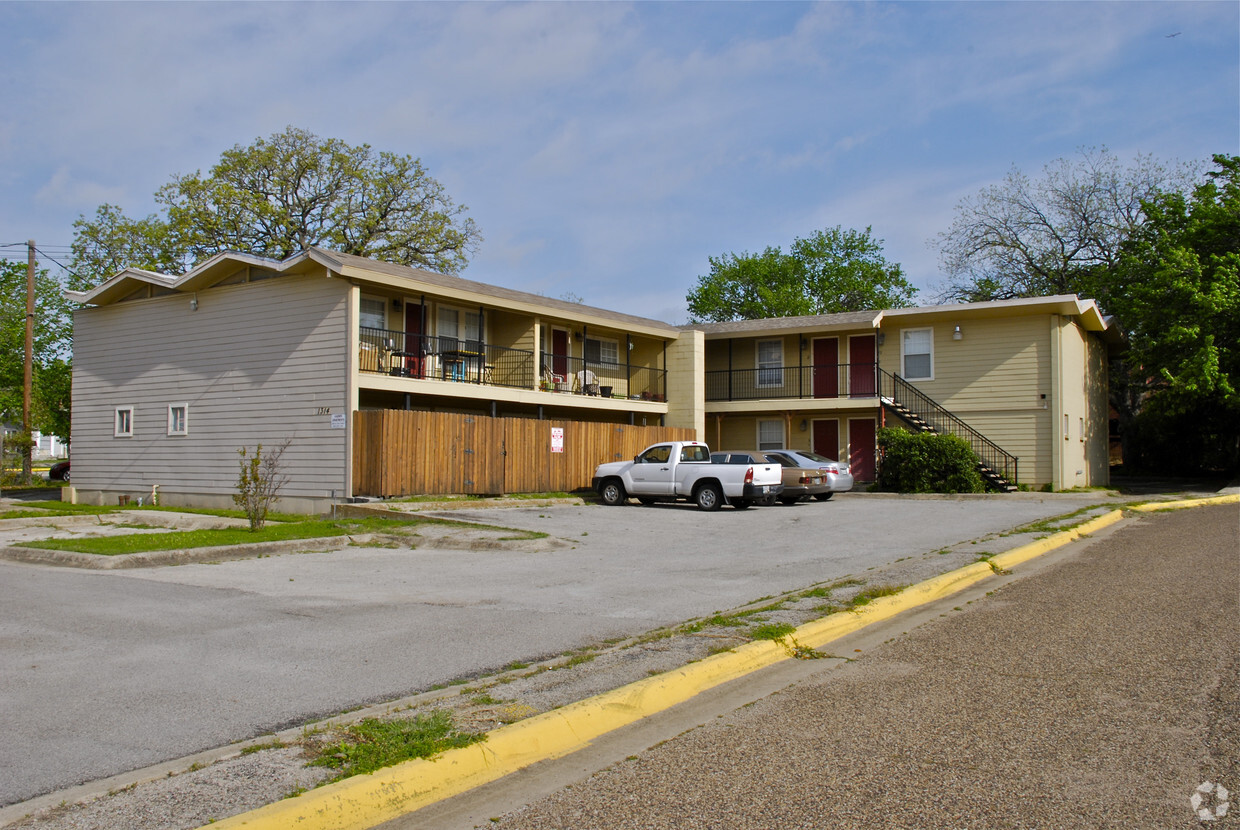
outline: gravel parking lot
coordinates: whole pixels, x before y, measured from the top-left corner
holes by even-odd
[[[927,558],[957,543],[992,537],[1019,524],[1099,504],[1103,497],[1094,495],[1017,496],[975,499],[899,499],[850,495],[829,502],[707,514],[686,506],[564,507],[452,512],[449,516],[547,532],[552,538],[544,550],[416,550],[333,545],[324,551],[222,563],[98,573],[0,561],[0,714],[6,724],[6,740],[0,748],[0,805],[225,744],[370,702],[397,698],[452,680],[732,608],[762,597],[866,571],[902,558]],[[1021,541],[1011,536],[988,541],[992,553]]]

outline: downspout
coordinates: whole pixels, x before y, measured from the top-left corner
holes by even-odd
[[[359,319],[358,315],[360,286],[347,284],[346,304],[347,326],[347,344],[345,367],[345,381],[346,399],[345,403],[344,458],[344,489],[341,495],[346,500],[354,496],[353,466],[354,450],[353,443],[355,414],[358,410],[360,402],[357,376],[358,366]],[[333,277],[330,268],[326,268],[327,278]]]

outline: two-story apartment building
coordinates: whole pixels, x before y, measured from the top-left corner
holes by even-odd
[[[75,314],[71,497],[98,503],[158,486],[165,503],[228,504],[235,487],[239,447],[293,440],[286,455],[285,508],[316,510],[354,495],[354,412],[376,409],[420,410],[485,416],[688,428],[714,446],[798,446],[849,459],[862,480],[874,477],[874,430],[886,421],[926,422],[947,409],[1012,456],[1019,456],[1019,481],[1063,487],[1106,481],[1105,343],[1108,327],[1094,304],[1071,297],[678,327],[668,323],[312,247],[281,262],[242,254],[219,254],[180,277],[128,269],[89,291],[68,293],[81,307]]]
[[[705,335],[705,440],[713,446],[805,449],[849,461],[859,481],[875,479],[876,430],[883,425],[925,425],[966,437],[1000,483],[1050,484],[1057,488],[1103,484],[1108,481],[1107,352],[1118,337],[1093,302],[1063,295],[1053,297],[698,325]]]

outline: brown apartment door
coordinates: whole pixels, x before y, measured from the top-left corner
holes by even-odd
[[[813,451],[836,461],[839,457],[839,421],[835,419],[813,420]]]
[[[421,304],[405,303],[405,338],[404,351],[406,356],[404,366],[408,375],[422,378],[426,351],[423,335],[423,308]]]
[[[849,389],[850,397],[874,397],[876,393],[875,375],[876,353],[876,339],[874,335],[850,336],[849,343],[850,384]]]
[[[568,372],[568,331],[555,328],[552,332],[552,372],[563,380],[567,380]]]
[[[849,462],[852,474],[857,481],[871,482],[876,480],[876,427],[874,419],[870,418],[849,419]]]
[[[839,357],[838,338],[818,338],[813,341],[813,397],[818,398],[831,398],[838,397],[839,391],[839,373],[838,369]]]

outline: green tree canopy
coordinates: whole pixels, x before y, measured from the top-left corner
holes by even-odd
[[[1215,155],[1215,167],[1188,197],[1179,193],[1160,194],[1143,204],[1146,223],[1124,243],[1114,275],[1096,280],[1095,293],[1129,333],[1128,375],[1143,397],[1144,406],[1136,424],[1146,465],[1167,469],[1237,469],[1240,458],[1240,156]]]
[[[71,349],[71,306],[62,294],[63,286],[45,270],[37,270],[35,280],[35,326],[33,336],[34,367],[32,413],[32,428],[68,439],[69,390],[67,362]],[[21,419],[24,386],[27,265],[21,262],[0,260],[0,419],[18,423]]]
[[[482,237],[463,206],[457,206],[417,158],[373,150],[369,145],[351,146],[337,139],[321,139],[306,130],[290,127],[278,134],[227,150],[208,174],[176,175],[154,195],[167,214],[132,221],[113,205],[101,205],[94,219],[80,218],[75,224],[73,271],[96,283],[129,266],[180,274],[200,260],[224,251],[235,251],[282,259],[315,244],[347,253],[455,274],[464,268]]]
[[[711,322],[822,314],[910,306],[916,292],[897,264],[887,262],[882,253],[882,240],[873,238],[870,226],[862,232],[837,226],[795,239],[787,254],[777,247],[768,247],[760,254],[729,254],[709,258],[710,274],[698,277],[698,284],[686,297],[692,322]]]
[[[1195,169],[1190,165],[1165,166],[1149,156],[1139,156],[1127,167],[1107,148],[1082,150],[1077,158],[1056,160],[1045,166],[1042,178],[1034,181],[1014,167],[1001,184],[988,187],[960,202],[951,228],[939,236],[941,263],[948,280],[941,290],[941,299],[967,302],[1085,292],[1086,284],[1099,271],[1112,272],[1119,261],[1121,244],[1145,222],[1143,204],[1163,192],[1186,192],[1191,185]]]

